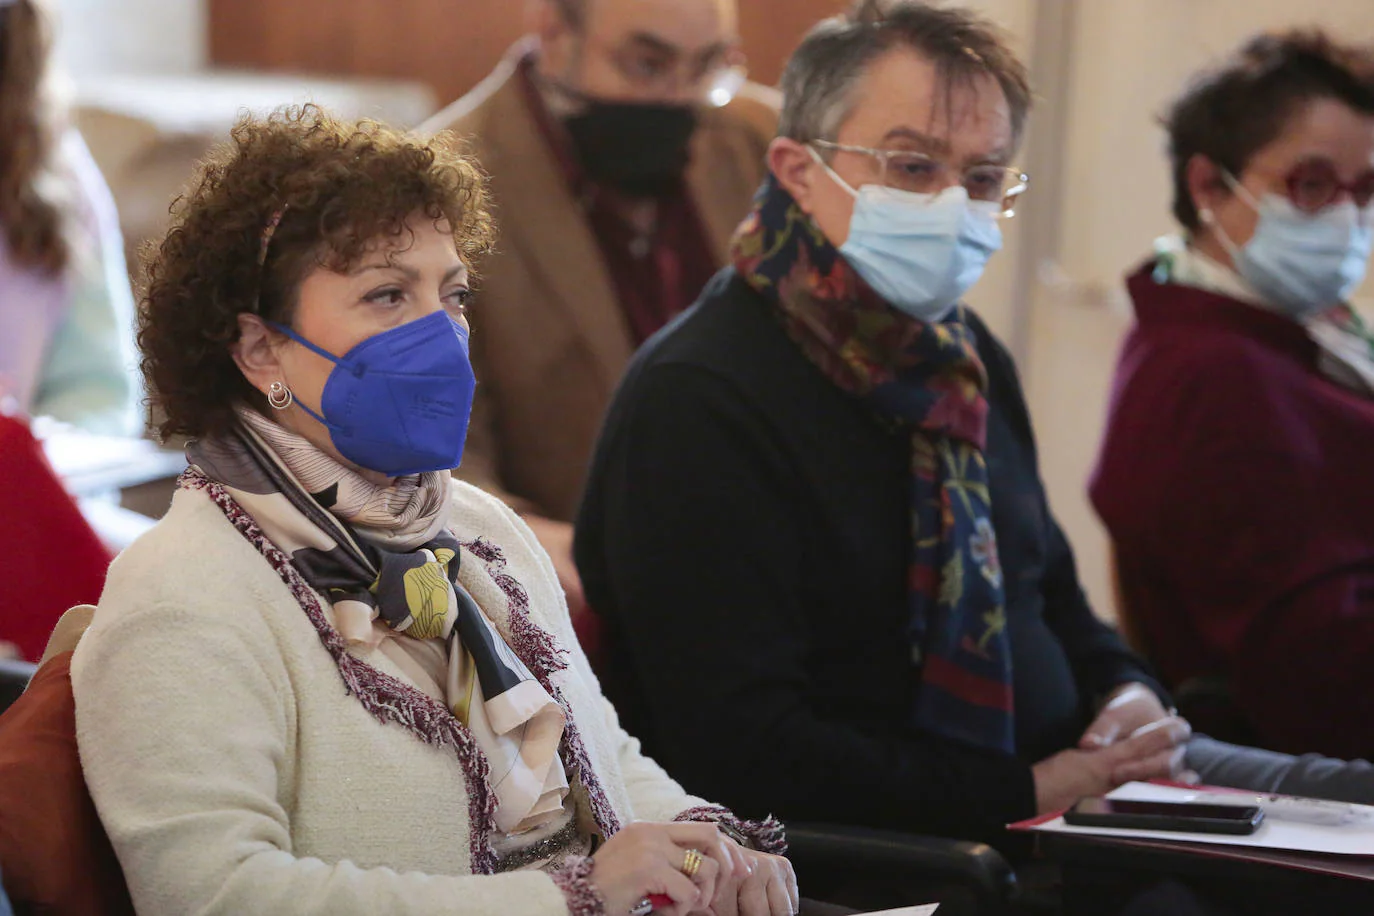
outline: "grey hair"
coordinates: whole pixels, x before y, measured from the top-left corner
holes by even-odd
[[[893,48],[906,47],[933,61],[947,93],[982,76],[993,76],[1004,91],[1010,110],[1014,140],[1019,142],[1032,101],[1027,70],[1011,49],[1003,32],[991,22],[964,8],[937,6],[921,0],[860,0],[845,14],[821,21],[806,35],[787,63],[781,82],[783,97],[778,134],[800,142],[832,140],[853,109],[853,92],[874,60]]]

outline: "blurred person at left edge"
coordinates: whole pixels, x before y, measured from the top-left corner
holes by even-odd
[[[571,552],[572,526],[596,436],[608,401],[634,349],[695,299],[707,280],[728,260],[729,240],[765,173],[765,152],[776,127],[777,104],[774,91],[746,81],[734,0],[528,0],[525,37],[485,81],[420,127],[423,136],[448,130],[464,140],[488,172],[504,244],[486,263],[486,275],[472,302],[472,350],[479,386],[461,475],[519,510],[553,559],[576,620],[583,601]]]

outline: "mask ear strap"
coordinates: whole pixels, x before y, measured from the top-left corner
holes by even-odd
[[[274,322],[266,322],[269,326],[322,357],[337,365],[344,365],[340,359],[304,338],[285,325]]]
[[[1241,257],[1240,248],[1232,240],[1229,235],[1215,218],[1213,211],[1209,208],[1203,208],[1198,211],[1198,216],[1201,223],[1209,228],[1234,262]]]
[[[1249,190],[1243,186],[1235,176],[1228,169],[1220,168],[1220,173],[1227,187],[1257,212],[1260,210],[1260,204]]]
[[[1203,207],[1198,210],[1198,219],[1211,230],[1233,261],[1239,260],[1241,249],[1234,242],[1216,219],[1212,209]],[[1223,181],[1232,192],[1259,214],[1261,207],[1254,197],[1227,168],[1219,167],[1219,172]]]
[[[296,398],[293,402],[322,425],[331,430],[335,428],[332,424],[321,415],[313,410],[300,399]]]
[[[344,365],[338,358],[302,337],[286,326],[275,322],[266,322],[269,326],[336,365]],[[319,423],[330,429],[335,428],[326,418],[309,407],[300,398],[296,398],[293,402]]]
[[[814,146],[808,144],[806,148],[813,158],[824,170],[834,182],[835,182],[851,196],[857,199],[859,195],[857,191],[853,188],[841,177],[837,174],[823,158]]]

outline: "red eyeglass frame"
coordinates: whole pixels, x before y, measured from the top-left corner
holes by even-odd
[[[1342,194],[1347,194],[1360,210],[1368,207],[1374,199],[1374,167],[1352,182],[1342,182],[1333,163],[1325,159],[1314,159],[1301,162],[1294,166],[1284,178],[1286,193],[1290,201],[1299,209],[1309,213],[1315,213],[1339,200]],[[1304,188],[1304,184],[1315,184],[1316,187]]]

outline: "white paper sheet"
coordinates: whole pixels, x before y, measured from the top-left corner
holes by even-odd
[[[927,905],[871,912],[863,914],[859,914],[859,916],[930,916],[938,909],[938,904]]]
[[[1354,805],[1365,817],[1341,826],[1313,825],[1267,817],[1255,833],[1247,836],[1236,836],[1219,834],[1076,826],[1068,825],[1061,816],[1031,829],[1046,832],[1174,841],[1343,855],[1374,857],[1374,807]],[[1188,802],[1198,800],[1198,790],[1144,783],[1127,783],[1108,795],[1113,799],[1148,801]]]

